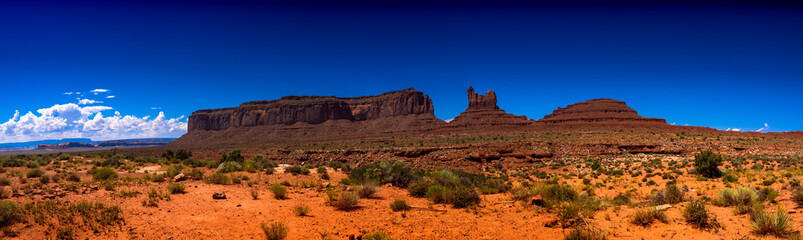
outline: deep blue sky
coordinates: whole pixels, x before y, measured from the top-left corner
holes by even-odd
[[[623,2],[609,5],[569,4],[420,2],[375,4],[359,2],[335,3],[276,4],[256,1],[132,2],[73,2],[21,1],[0,6],[0,74],[4,91],[0,103],[0,123],[13,116],[16,109],[24,113],[77,100],[62,93],[107,88],[114,99],[85,98],[105,101],[102,105],[114,108],[102,114],[109,117],[117,110],[123,115],[156,116],[162,110],[168,118],[190,115],[193,110],[236,106],[245,101],[273,99],[286,95],[317,95],[360,96],[413,87],[433,97],[437,117],[449,120],[467,107],[466,88],[471,85],[481,92],[492,89],[497,92],[501,109],[537,120],[558,107],[594,98],[613,98],[625,101],[643,116],[666,118],[669,123],[754,130],[768,123],[773,131],[803,130],[802,93],[803,83],[803,6],[784,3],[763,4],[744,2],[736,4],[661,3],[648,5]]]

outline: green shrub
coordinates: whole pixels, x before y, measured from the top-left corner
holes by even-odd
[[[310,211],[310,210],[309,206],[301,204],[296,206],[293,209],[294,214],[298,216],[308,216],[308,214]]]
[[[340,210],[351,210],[356,208],[359,202],[359,196],[357,193],[351,192],[342,192],[344,193],[340,194],[339,198],[332,202],[331,203],[334,207]]]
[[[44,171],[38,168],[33,168],[35,169],[31,169],[26,173],[27,178],[36,178],[40,177],[45,174]]]
[[[215,173],[213,174],[208,176],[206,179],[207,182],[213,184],[217,184],[226,185],[231,184],[231,180],[227,174],[219,173]]]
[[[286,197],[287,191],[285,187],[279,184],[274,184],[268,189],[273,193],[274,197],[275,198],[280,200],[282,199],[286,199]]]
[[[656,220],[667,224],[668,220],[665,212],[657,210],[649,209],[651,210],[640,210],[634,213],[632,220],[631,218],[631,223],[642,226],[648,226]]]
[[[185,188],[187,187],[183,184],[177,183],[172,183],[167,186],[167,189],[170,193],[175,194],[181,194],[185,193]]]
[[[220,164],[217,168],[216,172],[219,173],[227,173],[241,171],[243,166],[239,163],[234,161],[225,161]]]
[[[10,186],[12,181],[7,178],[3,177],[4,178],[0,178],[0,186]]]
[[[0,201],[0,228],[5,228],[3,227],[9,226],[17,222],[23,221],[22,209],[14,202],[6,201]]]
[[[691,202],[683,209],[682,214],[686,221],[694,226],[701,228],[707,228],[711,227],[709,216],[709,212],[703,200],[696,200]]]
[[[390,207],[394,212],[401,211],[406,211],[411,209],[411,206],[407,204],[405,200],[401,199],[395,199],[394,201],[390,203]]]
[[[538,192],[541,194],[545,201],[549,206],[554,205],[560,202],[565,202],[577,200],[579,195],[571,186],[563,184],[552,184],[541,188]]]
[[[759,198],[756,192],[752,187],[743,186],[737,189],[727,188],[720,191],[717,198],[716,204],[723,206],[749,205],[750,205]]]
[[[371,198],[377,192],[377,188],[375,185],[371,184],[363,184],[365,185],[361,185],[356,188],[356,192],[359,194],[360,198]]]
[[[46,175],[43,175],[39,177],[40,183],[45,184],[46,184],[50,183],[51,179],[50,176]]]
[[[793,223],[791,218],[785,210],[778,206],[777,210],[773,213],[768,214],[763,211],[757,212],[753,217],[753,229],[756,233],[764,235],[771,235],[775,236],[779,238],[784,238],[789,236],[792,232],[792,225]]]
[[[625,194],[619,193],[618,195],[613,198],[611,203],[616,206],[627,205],[631,204],[629,193],[623,193]]]
[[[103,167],[95,170],[92,175],[93,175],[93,180],[98,181],[103,181],[116,179],[118,176],[115,170],[111,168],[107,167]]]
[[[722,164],[722,156],[714,153],[710,150],[705,150],[707,151],[702,151],[695,155],[694,165],[697,173],[705,177],[710,178],[716,178],[721,176],[721,172],[718,167]]]
[[[299,174],[304,175],[308,175],[310,172],[310,170],[305,167],[302,166],[297,164],[295,164],[285,168],[285,172],[290,173],[293,175],[297,175]]]
[[[671,204],[675,204],[679,203],[683,201],[683,192],[674,184],[670,184],[668,185],[667,185],[665,190],[666,192],[666,203]]]
[[[778,192],[773,189],[769,187],[763,187],[758,193],[758,200],[764,202],[764,201],[768,201],[772,202],[777,197],[781,195]]]
[[[570,202],[560,202],[556,207],[555,212],[556,210],[556,215],[560,224],[562,228],[570,227],[571,223],[573,223],[575,219],[577,219],[581,210],[579,206]]]
[[[601,230],[595,229],[590,229],[587,227],[582,226],[579,226],[568,233],[570,234],[565,235],[564,240],[607,240],[607,233]]]
[[[415,174],[411,166],[406,162],[393,159],[394,160],[388,160],[376,161],[370,164],[353,169],[349,175],[349,179],[356,183],[366,183],[381,184],[390,183],[394,186],[401,187],[406,187],[409,183],[418,178]]]
[[[798,205],[798,208],[803,208],[803,189],[799,189],[795,191],[792,196],[792,200]]]
[[[738,177],[737,177],[734,175],[729,173],[729,174],[724,175],[722,179],[723,183],[738,183]]]
[[[524,187],[518,187],[520,188],[515,188],[511,190],[512,198],[513,201],[524,201],[528,200],[534,196],[536,194],[531,189]]]
[[[377,231],[375,232],[369,233],[365,235],[363,235],[361,239],[364,240],[396,240],[393,238],[388,234],[382,231]]]
[[[461,187],[456,187],[448,190],[447,199],[447,203],[451,204],[457,208],[463,208],[477,204],[482,200],[476,190],[472,187],[466,186]]]
[[[288,229],[287,225],[282,222],[275,222],[270,225],[263,223],[260,225],[265,235],[267,240],[281,240],[286,238],[287,237]]]
[[[72,172],[68,174],[66,178],[68,180],[66,181],[76,182],[80,182],[81,180],[79,176],[76,173]]]

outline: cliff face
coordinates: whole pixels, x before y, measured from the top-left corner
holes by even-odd
[[[331,120],[362,121],[409,115],[434,114],[434,109],[430,98],[417,90],[411,88],[403,90],[385,93],[380,95],[350,98],[339,98],[331,96],[289,96],[276,100],[247,102],[238,107],[221,109],[201,110],[194,112],[188,119],[188,128],[190,132],[200,130],[224,130],[230,128],[275,125],[290,125],[296,123],[302,123],[319,124]]]
[[[495,92],[492,90],[487,91],[485,95],[481,95],[475,92],[473,87],[468,87],[468,98],[469,104],[468,108],[449,123],[449,126],[458,127],[467,127],[474,126],[478,127],[491,126],[517,126],[528,125],[534,122],[527,119],[526,116],[518,116],[506,113],[506,112],[497,106],[497,98]]]
[[[665,119],[642,117],[634,110],[621,101],[605,98],[607,99],[595,99],[569,105],[565,108],[559,108],[553,111],[553,113],[545,116],[539,122],[549,124],[576,123],[620,122],[645,123],[666,124]]]

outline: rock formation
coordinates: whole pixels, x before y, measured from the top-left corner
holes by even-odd
[[[629,107],[622,101],[604,98],[605,99],[595,99],[569,105],[565,108],[559,108],[554,110],[552,114],[547,115],[542,119],[538,120],[539,123],[552,124],[577,124],[600,123],[617,123],[640,124],[655,124],[666,125],[666,120],[657,118],[648,118],[640,116],[636,111]]]
[[[512,114],[508,114],[497,106],[497,100],[495,92],[492,90],[487,91],[485,95],[481,95],[475,92],[473,87],[468,87],[468,96],[469,104],[468,108],[449,123],[449,126],[455,127],[486,126],[519,126],[528,125],[533,123],[525,117],[527,116],[517,116]]]
[[[430,98],[417,90],[411,88],[403,90],[385,93],[380,95],[350,98],[339,98],[332,96],[287,96],[277,100],[248,102],[234,108],[203,110],[196,111],[188,119],[188,131],[207,130],[222,130],[231,128],[274,125],[288,125],[299,123],[319,124],[331,120],[361,121],[410,115],[434,115],[434,109]]]

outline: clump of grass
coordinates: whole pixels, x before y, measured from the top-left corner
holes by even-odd
[[[265,235],[267,240],[281,240],[287,238],[288,228],[286,224],[282,222],[275,222],[269,225],[265,223],[261,223],[261,227]]]
[[[26,175],[27,178],[36,178],[40,177],[45,174],[44,171],[38,168],[34,168],[29,170]]]
[[[23,220],[22,210],[16,203],[8,201],[0,201],[0,228],[6,227]]]
[[[310,210],[309,206],[302,204],[295,206],[293,209],[294,214],[298,216],[308,216],[308,213],[312,210]]]
[[[564,240],[607,240],[607,233],[599,229],[593,229],[589,227],[582,226],[578,226],[571,231],[566,235],[564,236]]]
[[[275,198],[280,200],[282,199],[286,199],[286,197],[287,191],[285,187],[279,184],[274,184],[268,189],[273,193],[274,197]]]
[[[727,188],[720,191],[717,198],[715,202],[717,205],[724,206],[750,205],[758,199],[758,196],[756,192],[752,187],[743,186],[737,189]]]
[[[763,211],[759,211],[754,214],[753,219],[753,229],[756,233],[764,235],[771,235],[775,236],[779,238],[784,238],[790,235],[792,231],[792,219],[785,210],[778,206],[777,210],[773,213],[768,214]]]
[[[631,223],[636,225],[645,226],[645,227],[650,225],[657,220],[664,223],[668,223],[668,220],[665,212],[657,210],[652,209],[648,210],[640,210],[634,213],[632,220],[631,218]]]
[[[40,183],[45,184],[46,184],[50,183],[51,179],[50,176],[46,175],[43,175],[39,177]]]
[[[375,193],[376,193],[378,189],[376,185],[372,184],[368,183],[370,184],[365,184],[361,185],[356,188],[356,192],[359,194],[360,198],[372,198]]]
[[[407,204],[405,200],[401,199],[395,199],[394,201],[390,203],[390,208],[395,212],[402,211],[406,211],[411,209],[411,206]]]
[[[344,192],[340,194],[340,196],[330,202],[331,205],[340,210],[344,210],[346,211],[351,210],[357,208],[357,206],[359,202],[359,196],[357,193],[353,192]]]
[[[135,190],[120,190],[118,196],[122,197],[123,198],[129,198],[134,197],[140,194],[141,193]]]
[[[579,217],[580,209],[578,205],[567,202],[563,202],[556,206],[556,214],[558,218],[559,224],[560,222],[562,228],[566,228],[572,225],[573,222]]]
[[[285,172],[290,173],[293,175],[299,175],[297,174],[308,175],[310,172],[310,170],[300,165],[296,164],[285,168]]]
[[[799,208],[803,208],[803,189],[799,189],[795,191],[792,196],[792,200],[797,204]]]
[[[703,200],[695,200],[690,203],[683,209],[682,214],[686,221],[694,226],[701,228],[708,228],[712,226],[710,219],[709,212]]]
[[[167,186],[167,189],[170,193],[175,194],[181,194],[185,193],[186,185],[178,183],[172,183]]]
[[[778,192],[773,189],[769,187],[763,187],[758,193],[758,200],[763,202],[766,201],[774,202],[775,200],[774,199],[781,195]]]
[[[206,179],[207,182],[213,184],[227,185],[232,183],[232,182],[228,175],[223,173],[214,173],[214,174],[207,176]]]
[[[394,240],[396,239],[390,236],[390,235],[382,231],[377,231],[363,235],[361,239],[364,240]]]
[[[253,200],[258,200],[259,198],[259,190],[255,188],[253,188],[250,190],[250,194]]]
[[[520,188],[515,188],[510,191],[512,195],[512,200],[515,201],[524,201],[528,200],[535,195],[534,190],[533,192],[530,188],[522,187],[518,187]]]
[[[107,167],[105,167],[101,168],[95,169],[92,174],[93,176],[93,180],[98,181],[104,181],[109,180],[116,179],[118,176],[115,170],[111,168]]]
[[[611,203],[616,206],[627,205],[631,204],[630,195],[629,193],[623,193],[625,194],[620,193],[612,199]]]

